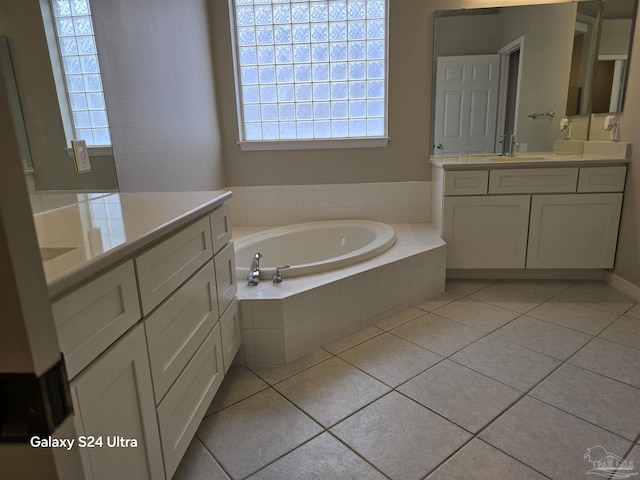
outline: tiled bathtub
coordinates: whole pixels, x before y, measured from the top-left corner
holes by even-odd
[[[396,244],[388,251],[365,262],[332,271],[285,280],[278,285],[264,280],[258,286],[250,287],[240,278],[238,293],[241,307],[244,342],[244,362],[249,365],[283,365],[370,325],[444,291],[446,251],[445,243],[429,223],[393,224],[397,237]],[[234,227],[235,238],[269,227]],[[237,263],[248,260],[236,258]]]

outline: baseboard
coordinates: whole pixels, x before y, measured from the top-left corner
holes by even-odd
[[[598,280],[603,278],[603,270],[599,269],[447,269],[446,274],[448,279],[543,279],[558,280],[562,279],[575,280]]]
[[[607,283],[617,289],[623,293],[639,302],[640,302],[640,287],[624,279],[618,275],[605,271],[602,278]]]

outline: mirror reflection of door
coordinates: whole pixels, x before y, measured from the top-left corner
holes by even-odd
[[[497,117],[500,56],[496,55],[484,55],[441,57],[437,58],[436,75],[434,130],[434,155],[449,155],[493,152]]]
[[[609,59],[601,55],[596,64],[596,70],[593,91],[593,102],[592,109],[593,113],[599,113],[620,112],[622,109],[623,88],[627,58]]]

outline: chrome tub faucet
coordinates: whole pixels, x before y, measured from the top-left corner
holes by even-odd
[[[259,284],[260,267],[259,262],[262,257],[262,253],[256,252],[253,257],[250,268],[246,278],[247,278],[247,284],[250,286],[255,286]]]
[[[281,270],[284,269],[290,268],[290,265],[283,265],[285,266],[280,266],[275,269],[273,276],[273,283],[281,283],[283,279]]]

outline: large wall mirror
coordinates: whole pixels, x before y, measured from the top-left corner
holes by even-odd
[[[586,126],[589,114],[620,110],[623,105],[632,32],[638,0],[589,0],[578,2],[440,11],[435,14],[432,155],[500,152],[502,136],[515,134],[521,151],[552,151],[555,140],[566,137],[560,128],[561,119],[566,116],[584,115]],[[587,140],[588,127],[574,132],[572,139]]]
[[[31,0],[0,0],[0,73],[6,78],[12,103],[11,117],[16,128],[27,184],[32,193],[48,195],[52,192],[99,192],[116,190],[118,186],[113,154],[109,152],[92,152],[91,171],[84,173],[77,173],[70,151],[59,100],[58,84],[55,79],[62,74],[52,67],[51,47],[52,19],[45,15],[49,1]],[[48,31],[45,25],[51,26]]]

